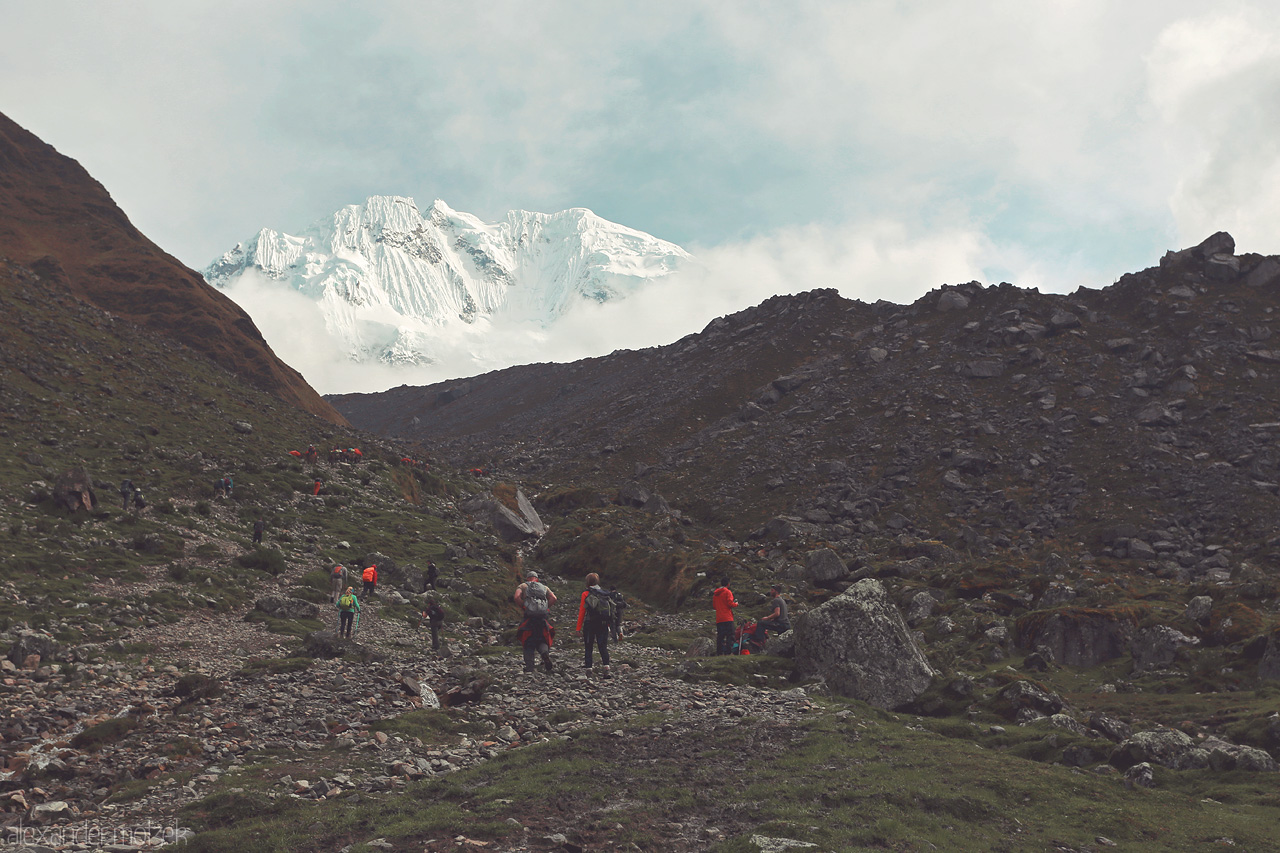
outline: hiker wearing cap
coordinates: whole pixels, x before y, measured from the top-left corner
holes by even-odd
[[[549,607],[556,602],[556,596],[547,586],[539,582],[537,572],[529,571],[526,576],[526,581],[518,586],[512,598],[523,610],[523,618],[517,632],[517,638],[522,645],[525,673],[534,671],[534,653],[541,656],[546,672],[553,672],[553,666],[550,656],[550,649],[553,644],[555,629],[549,619]]]
[[[610,678],[608,642],[616,612],[614,598],[600,586],[600,579],[597,573],[591,572],[586,577],[587,589],[582,593],[577,623],[577,631],[583,635],[585,643],[584,669],[589,673],[593,664],[593,645],[599,648],[603,677]]]
[[[787,605],[777,585],[770,587],[769,613],[757,623],[753,636],[759,644],[764,644],[765,632],[771,630],[777,635],[790,629]]]
[[[356,613],[360,610],[360,604],[352,586],[348,586],[345,591],[339,596],[335,605],[339,611],[340,617],[340,637],[351,639],[353,632],[353,624]]]

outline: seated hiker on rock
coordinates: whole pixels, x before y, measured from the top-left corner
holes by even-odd
[[[339,597],[335,605],[339,611],[340,617],[339,629],[340,637],[348,639],[352,638],[354,617],[360,609],[360,604],[353,587],[349,586]]]
[[[764,644],[766,631],[772,631],[777,635],[790,629],[787,604],[782,597],[778,585],[770,587],[770,601],[768,605],[770,612],[765,617],[758,621],[753,637],[758,644]]]
[[[530,570],[526,577],[526,581],[518,586],[512,598],[523,610],[523,618],[517,632],[517,638],[522,645],[525,673],[534,671],[534,653],[540,654],[547,673],[554,671],[549,650],[553,644],[555,629],[549,619],[549,607],[556,602],[556,596],[543,584],[539,583],[537,573]]]
[[[587,589],[583,593],[581,598],[577,624],[577,631],[583,635],[585,642],[584,668],[589,674],[593,664],[593,645],[598,647],[602,666],[602,675],[606,678],[610,677],[608,642],[612,628],[616,610],[613,597],[606,591],[601,588],[599,574],[592,572],[586,576]]]

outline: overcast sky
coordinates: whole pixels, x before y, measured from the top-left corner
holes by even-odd
[[[946,281],[1006,282],[1058,291],[1104,286],[1218,230],[1230,230],[1240,251],[1280,253],[1280,0],[1246,2],[966,0],[855,2],[449,2],[386,0],[373,4],[217,0],[108,3],[0,0],[0,111],[86,166],[146,235],[196,269],[265,226],[291,232],[370,194],[408,195],[425,207],[435,198],[492,222],[513,208],[549,212],[575,206],[679,244],[709,263],[711,278],[685,287],[688,305],[670,300],[618,333],[618,347],[663,343],[773,294],[829,285],[850,297],[908,302]],[[531,361],[575,353],[549,349]]]

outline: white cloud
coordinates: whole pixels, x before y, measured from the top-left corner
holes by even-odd
[[[394,368],[380,363],[356,363],[345,357],[340,340],[326,331],[318,305],[281,284],[249,273],[226,293],[249,312],[276,353],[301,372],[322,393],[375,390],[401,384],[427,384],[524,363],[569,361],[606,354],[617,349],[633,349],[669,343],[703,328],[714,318],[748,308],[775,294],[832,287],[850,299],[910,301],[939,285],[981,278],[984,265],[1003,261],[978,231],[960,229],[914,235],[901,223],[883,220],[835,228],[808,226],[700,251],[697,264],[683,272],[654,281],[629,298],[608,303],[581,302],[549,328],[499,319],[432,331],[431,349],[438,359],[433,365]]]
[[[1146,59],[1150,97],[1158,111],[1161,132],[1171,156],[1182,165],[1170,189],[1168,202],[1184,244],[1193,244],[1216,230],[1228,230],[1236,239],[1239,251],[1277,252],[1276,222],[1280,221],[1280,26],[1273,17],[1248,6],[1175,22],[1162,31]]]

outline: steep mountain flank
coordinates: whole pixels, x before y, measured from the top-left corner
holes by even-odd
[[[845,541],[853,550],[865,536],[906,534],[978,553],[1056,549],[1075,553],[1138,554],[1185,572],[1226,549],[1280,568],[1274,520],[1280,512],[1280,407],[1280,353],[1274,337],[1280,293],[1280,260],[1237,254],[1225,233],[1103,289],[1054,296],[1005,284],[945,286],[908,306],[851,302],[828,290],[780,297],[725,318],[673,345],[568,364],[518,367],[456,382],[331,398],[337,409],[361,427],[421,442],[440,457],[536,480],[585,483],[627,503],[626,489],[659,495],[684,514],[726,529],[731,536]]]
[[[102,186],[79,165],[0,114],[0,255],[36,269],[42,276],[103,309],[184,343],[293,405],[340,424],[341,418],[297,373],[274,355],[249,317],[240,308],[138,232]]]

